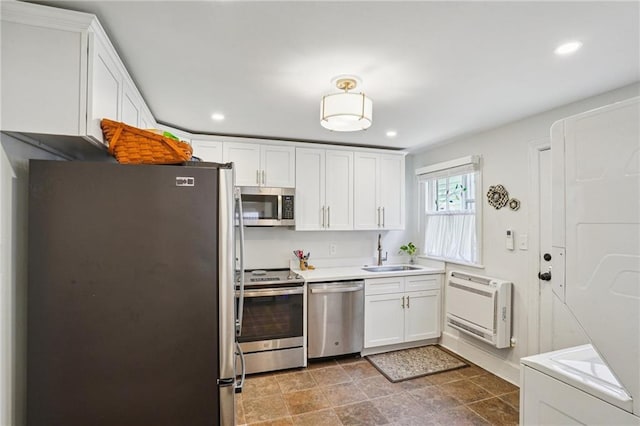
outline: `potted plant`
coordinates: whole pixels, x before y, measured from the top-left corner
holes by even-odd
[[[409,243],[400,247],[400,252],[404,252],[410,256],[410,262],[411,264],[415,263],[415,258],[417,251],[417,247],[411,242],[409,242]]]

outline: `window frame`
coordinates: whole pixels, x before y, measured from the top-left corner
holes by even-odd
[[[418,207],[418,220],[419,236],[422,241],[425,237],[426,226],[428,194],[423,185],[429,185],[429,181],[446,177],[458,176],[473,173],[475,177],[474,197],[476,250],[477,256],[476,261],[472,263],[456,258],[443,257],[426,254],[424,246],[419,257],[474,267],[483,268],[483,241],[482,237],[483,219],[481,156],[469,156],[420,168],[415,170],[417,191]],[[433,210],[433,215],[454,215],[471,214],[459,209],[454,212]]]

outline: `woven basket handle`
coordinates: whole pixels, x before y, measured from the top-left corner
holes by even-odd
[[[169,146],[169,147],[181,157],[185,155],[184,151],[179,148],[175,142],[171,139],[163,136],[162,138],[162,142]]]
[[[113,136],[109,142],[109,146],[108,149],[110,154],[114,156],[115,148],[115,147],[124,128],[124,126],[122,123],[118,123],[117,126],[116,130]]]

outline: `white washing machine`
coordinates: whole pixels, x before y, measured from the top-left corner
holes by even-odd
[[[633,400],[595,350],[592,345],[589,344],[537,355],[521,359],[521,383],[520,424],[525,425],[565,425],[590,424],[613,425],[640,425],[640,417],[633,415]]]
[[[568,308],[589,338],[590,344],[529,357],[521,359],[521,393],[520,420],[523,425],[599,424],[606,425],[640,425],[640,97],[631,99],[561,120],[551,127],[552,155],[552,239],[553,265],[551,283],[554,293]]]

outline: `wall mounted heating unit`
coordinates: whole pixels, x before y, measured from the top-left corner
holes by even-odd
[[[446,288],[446,324],[468,335],[472,336],[499,348],[511,347],[511,324],[512,320],[511,309],[511,295],[512,283],[505,281],[487,277],[468,274],[463,272],[451,271],[448,278]]]

